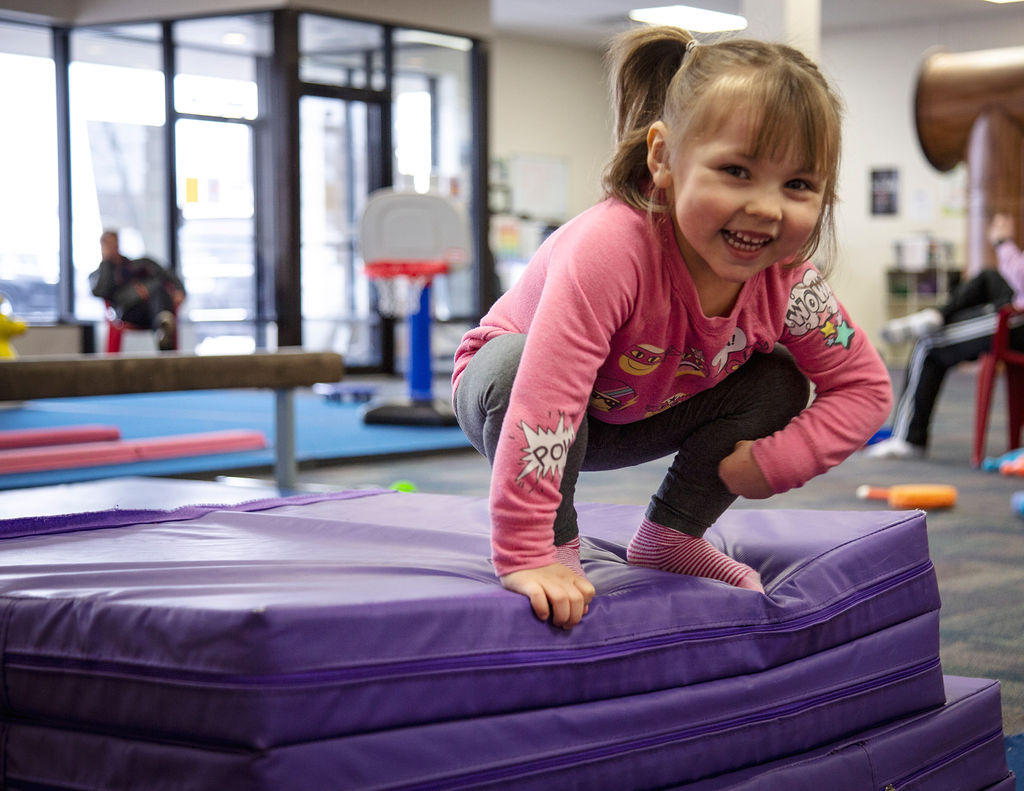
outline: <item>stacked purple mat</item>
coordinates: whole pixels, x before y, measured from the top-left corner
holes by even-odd
[[[637,506],[580,505],[584,566],[599,592],[582,624],[568,633],[535,620],[524,597],[502,590],[490,567],[486,501],[475,497],[357,491],[222,507],[199,506],[168,512],[123,511],[2,521],[0,636],[4,676],[0,704],[3,789],[286,789],[634,789],[689,788],[707,791],[790,788],[869,789],[1013,789],[1003,750],[998,684],[942,676],[938,640],[939,597],[922,512],[729,511],[708,537],[761,572],[767,596],[710,581],[626,566],[624,549],[643,511]]]

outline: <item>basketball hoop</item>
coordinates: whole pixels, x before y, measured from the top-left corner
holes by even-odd
[[[424,288],[438,275],[448,271],[448,265],[445,261],[427,260],[378,260],[365,263],[366,276],[373,281],[376,287],[378,296],[378,310],[382,316],[400,318],[417,314],[420,308],[420,297]]]
[[[432,392],[433,382],[431,346],[431,283],[435,276],[468,267],[471,244],[470,224],[464,206],[451,198],[429,193],[405,193],[385,188],[370,194],[360,222],[360,245],[365,274],[374,284],[378,296],[377,312],[387,319],[402,318],[408,332],[407,363],[408,398],[382,402],[368,406],[363,415],[364,423],[371,424],[451,426],[457,425],[448,399],[435,399]]]

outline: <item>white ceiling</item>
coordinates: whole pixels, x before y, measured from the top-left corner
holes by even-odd
[[[603,47],[609,37],[631,25],[626,14],[631,8],[668,4],[675,0],[517,0],[491,0],[492,21],[496,32],[559,40],[578,45]],[[851,28],[884,27],[895,24],[949,22],[987,17],[1019,26],[1024,40],[1024,3],[999,5],[981,0],[821,0],[822,29],[825,34]],[[740,13],[741,0],[678,0],[684,3],[730,13]]]

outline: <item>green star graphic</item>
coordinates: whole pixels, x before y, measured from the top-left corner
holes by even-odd
[[[854,329],[852,328],[844,321],[841,321],[836,330],[836,334],[834,338],[830,339],[832,345],[838,344],[848,349],[849,348],[851,339],[855,333]]]

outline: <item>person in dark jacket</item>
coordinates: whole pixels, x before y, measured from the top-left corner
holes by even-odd
[[[154,330],[159,350],[176,349],[177,309],[185,297],[185,290],[181,280],[173,273],[149,258],[128,259],[119,250],[119,237],[117,231],[107,230],[100,237],[102,260],[98,268],[89,277],[92,293],[108,302],[122,321],[140,327],[149,327]]]

